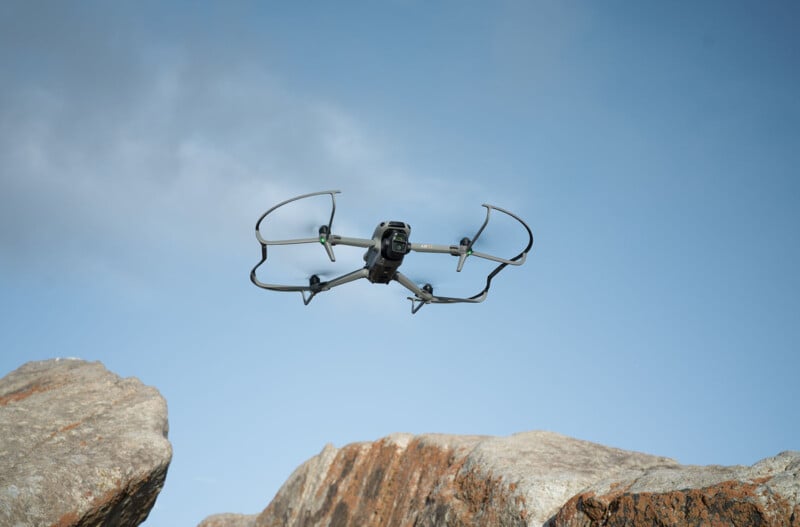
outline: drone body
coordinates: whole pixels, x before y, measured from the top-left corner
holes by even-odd
[[[377,226],[372,236],[372,240],[380,240],[380,245],[376,244],[369,248],[364,256],[365,268],[369,271],[367,278],[370,282],[388,284],[394,277],[406,254],[410,251],[408,242],[411,228],[407,223],[396,221],[385,221]]]
[[[415,296],[407,298],[412,301],[412,314],[428,303],[481,303],[486,297],[493,277],[508,265],[518,266],[523,264],[533,244],[532,232],[525,222],[515,215],[501,208],[485,204],[487,218],[473,238],[462,238],[458,245],[415,244],[410,242],[411,226],[402,221],[383,221],[376,227],[370,239],[341,237],[332,233],[332,225],[335,212],[335,196],[339,191],[333,190],[302,195],[280,203],[263,214],[256,223],[256,236],[262,248],[262,260],[251,270],[250,279],[256,285],[267,290],[300,292],[306,305],[319,293],[349,282],[364,278],[373,283],[387,284],[395,280],[409,290]],[[328,281],[323,281],[315,274],[310,277],[308,285],[284,285],[264,283],[257,278],[256,270],[267,260],[267,246],[275,245],[306,244],[317,243],[322,244],[331,262],[335,261],[333,246],[340,245],[365,248],[364,267]],[[457,271],[461,271],[468,256],[473,256],[497,262],[497,267],[488,275],[484,289],[472,297],[449,297],[433,295],[433,286],[426,284],[420,287],[398,270],[405,257],[411,251],[431,253],[446,254],[458,257]],[[261,224],[268,215],[286,204],[303,199],[326,194],[331,196],[331,215],[327,225],[321,225],[318,230],[318,237],[282,240],[265,240],[261,234]],[[525,249],[514,257],[507,259],[472,250],[473,246],[488,223],[492,209],[516,219],[527,231],[529,241]]]

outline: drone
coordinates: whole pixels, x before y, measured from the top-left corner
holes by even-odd
[[[493,278],[508,265],[519,266],[523,264],[533,244],[533,235],[528,225],[516,215],[502,208],[487,204],[481,205],[486,208],[486,219],[472,238],[464,237],[455,245],[443,245],[409,242],[411,226],[403,221],[383,221],[377,225],[370,239],[345,237],[333,234],[332,226],[336,208],[335,195],[341,193],[338,189],[300,195],[277,204],[260,216],[255,226],[256,237],[261,246],[261,259],[250,272],[250,280],[258,287],[273,291],[301,293],[305,306],[318,294],[356,280],[365,279],[372,283],[385,284],[396,281],[413,294],[407,298],[412,302],[411,311],[413,315],[428,304],[479,303],[486,299]],[[331,262],[335,262],[334,246],[340,245],[366,249],[363,267],[324,282],[316,273],[310,276],[307,285],[284,285],[265,283],[258,279],[256,272],[267,259],[267,246],[320,243]],[[458,258],[456,271],[460,273],[468,257],[475,257],[499,263],[488,275],[484,289],[471,297],[452,297],[435,295],[432,284],[426,283],[421,287],[398,270],[409,252],[447,254]],[[261,225],[269,215],[279,208],[296,201],[322,195],[329,195],[331,199],[331,214],[327,224],[319,225],[317,237],[280,240],[266,240],[261,233]],[[507,259],[474,250],[474,246],[488,224],[492,210],[512,217],[526,229],[529,240],[526,247],[517,255]]]

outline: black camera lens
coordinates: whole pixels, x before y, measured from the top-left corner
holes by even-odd
[[[395,233],[392,238],[392,243],[391,247],[393,252],[401,254],[405,254],[407,249],[407,240],[405,236],[401,233]]]

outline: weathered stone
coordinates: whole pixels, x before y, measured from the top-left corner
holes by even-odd
[[[542,525],[568,499],[583,488],[609,475],[630,476],[656,466],[678,466],[673,460],[605,447],[547,432],[529,432],[505,438],[466,436],[396,434],[372,443],[356,443],[337,449],[330,445],[295,471],[280,490],[272,502],[255,520],[255,527],[327,526],[334,527],[357,525],[430,527],[437,526],[501,525],[506,526]]]
[[[528,432],[504,438],[475,436],[420,435],[396,434],[371,443],[355,443],[339,449],[329,445],[297,469],[284,484],[268,507],[258,516],[215,516],[206,520],[201,527],[290,527],[397,526],[409,527],[524,526],[571,527],[630,526],[775,526],[800,527],[798,499],[800,492],[800,453],[785,453],[750,467],[705,467],[683,466],[667,458],[615,449],[546,432]]]
[[[800,452],[785,452],[775,457],[766,459],[750,467],[692,466],[650,470],[635,480],[613,482],[603,481],[571,498],[551,521],[551,527],[649,527],[655,525],[707,526],[800,527]]]
[[[102,364],[75,360],[54,360],[28,363],[0,380],[0,525],[12,527],[33,526],[136,526],[146,519],[164,482],[172,453],[167,437],[168,428],[166,403],[156,390],[133,378],[123,379],[105,369]]]
[[[256,515],[228,514],[217,514],[204,519],[197,527],[255,527]]]

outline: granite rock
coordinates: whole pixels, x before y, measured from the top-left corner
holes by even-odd
[[[731,526],[800,527],[800,452],[787,452],[748,467],[685,466],[667,458],[612,448],[547,432],[528,432],[505,437],[395,434],[374,442],[356,443],[339,448],[330,445],[296,469],[264,511],[256,516],[216,515],[202,522],[201,527],[330,527],[361,526],[411,527],[520,526],[552,527]]]
[[[197,527],[255,527],[256,515],[231,514],[227,514],[217,514],[204,519]]]
[[[553,527],[641,527],[657,525],[704,526],[800,527],[800,452],[785,452],[774,457],[763,460],[750,467],[690,466],[663,468],[648,471],[636,479],[620,481],[605,480],[581,492],[568,501],[549,524]]]
[[[375,442],[351,444],[339,449],[329,445],[297,469],[289,478],[266,509],[254,519],[254,527],[336,526],[363,525],[420,527],[486,525],[520,526],[541,525],[558,512],[560,506],[581,490],[606,477],[632,478],[653,467],[677,467],[677,463],[667,458],[614,449],[548,432],[527,432],[504,438],[477,436],[395,434]],[[219,523],[219,527],[232,527],[236,524]]]
[[[172,453],[169,441],[166,403],[157,391],[134,378],[123,379],[105,369],[102,364],[72,359],[55,359],[26,364],[0,380],[0,525],[12,527],[33,526],[136,526],[146,519],[164,483]]]

